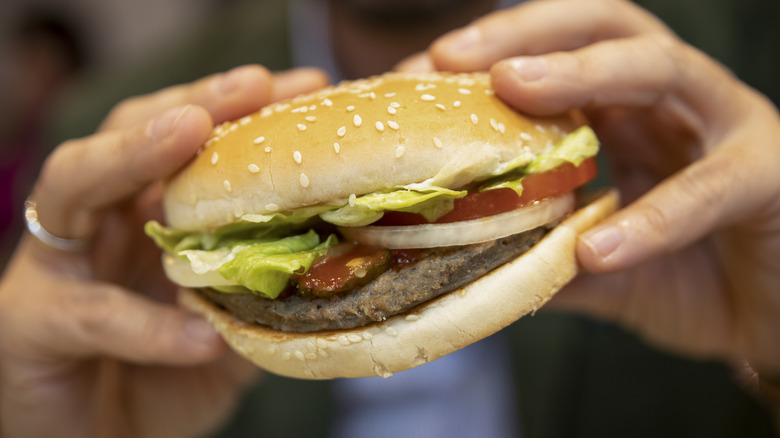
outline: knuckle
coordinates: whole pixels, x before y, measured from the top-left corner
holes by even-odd
[[[77,339],[82,341],[86,345],[93,345],[95,340],[113,329],[114,324],[123,307],[124,293],[116,288],[106,287],[95,290],[83,291],[73,294],[65,300],[61,300],[59,309],[51,309],[56,313],[53,319],[59,321],[59,325],[65,327]]]
[[[670,220],[665,210],[659,206],[653,203],[649,203],[644,206],[643,213],[643,217],[648,230],[653,234],[660,237],[662,239],[669,236],[671,229]]]
[[[688,166],[682,171],[679,177],[679,187],[688,202],[694,202],[699,205],[702,213],[714,212],[721,206],[728,193],[729,187],[736,183],[741,178],[735,167],[727,164],[724,166],[718,166],[718,169],[712,169],[703,162],[699,162],[698,165]]]
[[[125,121],[130,120],[134,120],[137,107],[143,98],[135,95],[124,99],[117,104],[109,113],[102,124],[100,129],[113,129],[119,126],[123,126],[127,124]]]

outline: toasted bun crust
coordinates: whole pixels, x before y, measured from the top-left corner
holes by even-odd
[[[277,374],[304,379],[327,379],[341,377],[360,377],[376,375],[389,378],[393,373],[421,365],[453,352],[496,332],[528,313],[538,309],[578,273],[574,250],[578,235],[614,211],[618,205],[618,193],[612,190],[576,212],[560,224],[528,252],[468,285],[423,305],[411,312],[393,317],[384,322],[352,330],[309,333],[285,333],[242,322],[212,304],[190,289],[181,289],[180,301],[183,306],[207,317],[233,349],[261,367]]]
[[[512,110],[493,94],[488,75],[484,73],[455,75],[442,73],[412,74],[393,73],[362,80],[343,83],[316,93],[277,103],[238,121],[226,123],[218,127],[192,164],[171,180],[163,203],[169,226],[188,231],[201,230],[232,223],[245,214],[267,214],[311,205],[345,200],[352,194],[361,195],[394,186],[420,182],[433,177],[445,166],[487,166],[492,161],[507,162],[525,150],[535,152],[559,140],[579,124],[570,117],[530,118]],[[470,181],[452,181],[453,187]]]

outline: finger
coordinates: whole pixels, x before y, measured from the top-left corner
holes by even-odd
[[[42,340],[57,340],[51,347],[51,353],[65,357],[79,357],[95,355],[107,355],[138,363],[193,364],[213,359],[225,351],[226,347],[220,336],[206,320],[174,306],[154,302],[139,295],[114,286],[91,283],[80,285],[76,291],[53,290],[52,299],[58,301],[44,310],[47,314],[45,318],[40,318],[44,323],[30,329],[32,338]]]
[[[440,70],[463,71],[487,70],[493,63],[508,57],[523,55],[535,55],[552,52],[576,49],[598,41],[635,35],[645,32],[661,31],[667,33],[666,27],[659,21],[644,11],[628,2],[609,0],[591,1],[569,0],[532,1],[521,6],[488,15],[463,28],[454,31],[438,39],[431,47],[431,55],[434,65]]]
[[[70,141],[57,148],[47,159],[33,194],[38,204],[38,217],[42,224],[50,233],[65,238],[87,238],[92,236],[102,210],[126,198],[152,182],[169,176],[194,156],[197,150],[207,138],[213,125],[209,114],[202,108],[189,106],[172,109],[147,123],[130,129],[104,132],[82,139]]]
[[[100,131],[129,128],[145,122],[154,116],[175,107],[195,105],[205,108],[217,123],[238,118],[256,110],[270,102],[272,77],[270,72],[262,66],[248,65],[235,68],[227,72],[212,75],[189,84],[173,86],[151,94],[127,99],[113,109],[101,126]]]
[[[741,143],[723,145],[664,181],[633,203],[582,235],[577,246],[577,256],[580,263],[587,269],[594,272],[612,272],[625,269],[663,254],[671,253],[700,239],[714,230],[755,216],[760,208],[766,208],[769,202],[777,202],[774,192],[778,184],[773,170],[778,160],[770,156],[763,157],[764,165]],[[696,226],[689,225],[695,217]]]
[[[694,132],[707,132],[721,136],[724,127],[741,116],[745,107],[739,91],[744,89],[731,74],[696,50],[674,38],[655,34],[596,43],[580,50],[530,57],[518,57],[499,62],[491,68],[491,76],[496,93],[511,105],[521,110],[537,114],[556,114],[575,108],[595,109],[620,106],[631,107],[652,107],[662,113],[674,114],[675,118],[686,123]]]
[[[435,67],[429,53],[427,51],[409,56],[400,62],[394,67],[394,71],[413,73],[427,73],[435,70]]]
[[[328,85],[330,82],[328,75],[322,70],[314,68],[297,68],[274,74],[274,78],[272,94],[272,101],[276,101],[293,97],[297,95],[318,90]]]

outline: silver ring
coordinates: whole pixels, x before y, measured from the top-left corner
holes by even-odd
[[[45,230],[38,219],[37,206],[36,202],[28,199],[25,203],[25,210],[24,214],[27,228],[30,233],[45,245],[55,249],[63,251],[76,252],[84,250],[88,247],[88,241],[85,239],[67,239],[58,237]]]

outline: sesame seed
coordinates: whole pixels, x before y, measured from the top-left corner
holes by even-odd
[[[251,117],[248,116],[243,118],[238,122],[242,125],[245,125],[249,123],[251,121]]]
[[[433,142],[436,147],[440,149],[443,147],[443,143],[442,140],[437,137],[433,137]]]
[[[373,336],[370,332],[366,331],[365,330],[362,334],[363,338],[367,340],[369,340],[373,338]]]
[[[405,149],[403,146],[398,146],[395,152],[396,159],[397,158],[399,158],[404,155]]]
[[[272,150],[273,149],[269,146],[267,146],[264,150],[265,152],[270,153]]]
[[[486,95],[490,96],[494,94],[495,93],[494,90],[490,89],[486,89],[485,92]]]
[[[370,100],[374,100],[376,99],[376,95],[373,91],[369,93],[369,96]]]
[[[346,128],[344,125],[337,130],[337,135],[340,137],[344,137],[346,133]]]
[[[387,123],[390,128],[394,130],[398,130],[399,129],[399,125],[397,122],[393,121],[388,121]]]
[[[316,116],[306,116],[305,119],[307,121],[312,122],[316,121]]]
[[[396,108],[392,107],[393,106],[388,106],[387,111],[389,114],[394,115],[397,113],[397,112]]]
[[[232,192],[232,188],[231,183],[227,180],[223,180],[223,185],[226,191],[228,192]]]
[[[529,141],[532,139],[532,136],[526,132],[523,132],[519,134],[520,138],[524,140]]]
[[[308,109],[311,111],[315,110],[316,109],[316,105],[315,104],[311,104],[313,105],[310,105]]]
[[[498,129],[501,134],[504,134],[506,130],[506,129],[505,125],[503,123],[499,122],[498,125]]]
[[[350,105],[345,109],[349,112],[353,111],[354,109],[355,111],[355,107],[354,105]]]
[[[441,110],[446,110],[446,107],[442,104],[438,103],[434,105],[436,106],[436,107]]]
[[[270,107],[267,107],[263,108],[260,115],[264,118],[270,116],[273,112],[273,111]]]
[[[235,123],[231,125],[229,129],[231,130],[229,131],[234,131],[238,128],[238,124],[235,124]]]
[[[302,156],[300,152],[299,151],[295,151],[293,155],[294,160],[297,164],[301,164],[302,160]]]
[[[474,125],[477,125],[479,121],[477,115],[472,113],[470,117],[471,120]]]
[[[390,92],[392,93],[387,93],[383,96],[389,98],[394,96],[397,94],[394,92]]]
[[[355,114],[353,118],[353,123],[356,127],[360,127],[362,124],[362,118],[357,114]]]
[[[465,95],[470,95],[472,91],[464,88],[460,88],[459,87],[458,92]]]
[[[354,207],[356,204],[356,194],[352,193],[354,194],[350,194],[348,202],[350,207]]]
[[[392,102],[391,101],[390,106],[396,108],[400,108],[401,105],[397,102]]]
[[[423,94],[421,97],[422,100],[427,101],[431,101],[435,100],[435,97],[429,94]]]
[[[334,142],[334,149],[337,154],[340,152],[340,144],[338,142]]]
[[[377,121],[375,125],[376,129],[380,132],[383,132],[385,128],[384,127],[383,123],[381,121]]]
[[[299,181],[300,179],[300,185],[305,188],[309,187],[310,182],[309,181],[308,177],[303,173],[301,173],[300,176]]]
[[[453,107],[457,108],[461,106],[461,101],[456,101],[453,103]]]
[[[351,342],[354,343],[358,343],[362,341],[363,339],[360,335],[352,333],[347,335],[347,339]]]
[[[410,314],[405,317],[405,320],[411,322],[418,321],[420,318],[420,316],[415,314]]]
[[[388,335],[392,336],[396,336],[398,333],[396,329],[392,327],[387,327],[385,330]]]
[[[260,136],[254,139],[254,144],[260,144],[265,141],[265,137],[264,136]]]
[[[348,346],[349,344],[349,342],[346,336],[345,335],[341,335],[338,337],[338,341],[340,345],[344,346]]]
[[[211,164],[214,165],[218,162],[219,157],[217,151],[213,152],[211,159]]]
[[[259,173],[260,171],[260,167],[255,164],[249,164],[248,167],[249,172],[254,173]]]
[[[307,127],[305,126],[307,125],[302,124],[298,123],[300,124],[297,124],[297,128],[301,131],[305,131]]]
[[[302,106],[291,110],[291,113],[304,113],[308,111],[308,106]]]
[[[320,103],[323,105],[328,107],[332,107],[333,104],[331,100],[327,98],[326,98]]]
[[[279,206],[278,205],[273,203],[270,203],[265,206],[266,210],[267,210],[271,212],[275,212],[279,210]]]
[[[546,132],[546,130],[542,126],[537,124],[536,126],[535,124],[535,128],[539,131],[542,132]]]
[[[294,354],[297,360],[304,361],[305,359],[304,354],[300,351],[295,351]]]
[[[495,119],[491,118],[490,120],[490,124],[492,128],[496,131],[498,131],[498,123]]]

